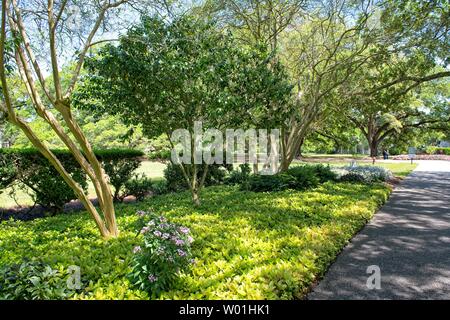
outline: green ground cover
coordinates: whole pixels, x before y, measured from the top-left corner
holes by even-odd
[[[38,259],[56,268],[66,268],[71,265],[81,266],[83,288],[76,298],[109,299],[131,299],[148,298],[147,294],[133,288],[127,278],[133,253],[132,248],[141,241],[134,226],[137,210],[150,210],[191,228],[194,239],[193,253],[197,262],[189,273],[183,275],[173,289],[154,298],[197,299],[285,299],[302,298],[316,278],[323,274],[339,252],[352,237],[372,216],[376,210],[388,198],[389,188],[382,184],[369,185],[328,182],[317,188],[304,192],[288,190],[283,192],[263,193],[243,192],[234,187],[219,186],[206,188],[203,193],[203,205],[198,208],[192,207],[190,195],[186,192],[155,197],[136,204],[117,205],[117,211],[121,234],[119,238],[107,241],[100,239],[91,218],[84,212],[70,213],[26,222],[14,221],[5,221],[0,224],[0,264],[19,263],[25,259]]]

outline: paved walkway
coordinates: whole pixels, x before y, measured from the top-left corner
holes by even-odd
[[[397,187],[390,199],[358,235],[354,237],[348,246],[344,249],[318,286],[308,295],[308,299],[450,299],[450,162],[440,161],[419,161],[419,167]],[[372,265],[380,266],[381,289],[369,289],[366,284],[373,271],[368,274],[366,269]]]

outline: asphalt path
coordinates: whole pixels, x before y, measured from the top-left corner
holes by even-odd
[[[450,161],[418,161],[419,165],[394,191],[388,201],[367,225],[349,243],[331,266],[325,276],[306,298],[309,299],[450,299]]]

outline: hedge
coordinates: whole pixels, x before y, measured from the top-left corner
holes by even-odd
[[[299,190],[307,190],[316,187],[320,184],[328,181],[332,181],[336,179],[336,175],[329,166],[325,166],[321,164],[315,165],[304,165],[292,167],[285,172],[272,175],[248,175],[248,181],[241,181],[241,189],[256,192],[263,192],[280,191],[288,189]]]
[[[36,149],[30,148],[18,149],[13,148],[9,149],[0,149],[0,171],[1,175],[0,184],[0,189],[8,187],[16,183],[30,193],[35,202],[49,209],[49,213],[55,213],[62,210],[63,206],[72,200],[76,200],[76,195],[46,158]],[[121,200],[122,197],[121,192],[126,182],[131,179],[134,172],[140,165],[141,160],[140,157],[144,155],[142,151],[130,149],[111,149],[107,150],[94,150],[95,154],[104,167],[106,174],[110,177],[110,181],[114,189],[114,196],[116,200]],[[86,175],[73,156],[68,150],[62,150],[56,149],[52,151],[72,177],[76,181],[87,191],[87,179]]]
[[[446,155],[450,155],[450,147],[439,147],[431,146],[426,149],[426,153],[429,154],[435,154]]]

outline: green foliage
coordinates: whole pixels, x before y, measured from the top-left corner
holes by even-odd
[[[325,166],[321,164],[316,165],[308,165],[296,166],[289,169],[286,172],[273,175],[252,175],[245,184],[241,185],[241,189],[257,192],[278,191],[287,189],[304,190],[316,187],[321,183],[323,183],[336,180],[337,176],[331,169],[329,166]]]
[[[31,261],[18,264],[10,264],[2,265],[0,269],[0,300],[53,300],[66,299],[73,295],[76,291],[69,289],[67,284],[68,274],[64,268],[54,269],[48,265],[38,262]]]
[[[125,190],[125,195],[131,195],[135,196],[137,201],[141,201],[153,191],[153,183],[150,178],[148,178],[144,175],[136,175],[136,176],[129,180],[125,182],[124,186]]]
[[[179,191],[188,189],[188,185],[185,177],[184,176],[180,165],[176,164],[169,163],[164,171],[164,176],[166,180],[166,186],[169,191]],[[208,171],[205,180],[204,185],[207,186],[222,184],[225,180],[227,172],[227,169],[220,165],[208,165]],[[201,179],[203,175],[204,170],[205,166],[197,165],[197,179]],[[184,165],[186,171],[188,171],[188,175],[192,175],[193,165]]]
[[[0,193],[7,187],[15,180],[17,176],[17,172],[16,170],[14,161],[15,161],[14,157],[6,156],[1,151],[0,153]]]
[[[81,266],[82,289],[72,298],[79,299],[149,299],[148,293],[135,288],[128,279],[134,257],[132,251],[135,246],[142,244],[143,235],[136,236],[135,226],[137,221],[136,210],[150,210],[159,216],[163,216],[177,224],[189,227],[195,241],[192,245],[192,254],[196,261],[189,274],[183,274],[170,290],[161,292],[159,299],[302,299],[310,286],[322,276],[341,250],[356,232],[370,219],[377,208],[387,199],[390,190],[382,184],[363,184],[325,183],[317,188],[304,192],[290,190],[268,193],[252,193],[239,191],[234,187],[218,186],[206,188],[203,192],[204,200],[201,207],[192,207],[189,192],[148,198],[137,205],[117,205],[117,217],[121,232],[119,238],[106,241],[98,238],[96,226],[87,213],[62,215],[25,222],[19,221],[0,221],[0,241],[1,245],[0,266],[18,263],[36,256],[44,263],[55,269],[72,265]]]
[[[143,236],[143,244],[133,248],[133,255],[132,270],[130,274],[131,280],[139,289],[149,292],[153,297],[157,296],[163,291],[171,288],[182,272],[187,271],[189,267],[193,262],[191,250],[192,239],[189,228],[168,221],[167,218],[143,211],[136,212],[140,218],[138,222],[138,230]]]
[[[319,184],[320,180],[314,166],[304,165],[306,166],[299,166],[293,167],[287,170],[285,173],[295,178],[296,181],[293,187],[296,189],[303,190],[316,187]]]
[[[130,194],[138,196],[133,193],[129,193],[130,190],[127,191],[127,181],[128,183],[128,187],[135,187],[134,191],[140,198],[142,190],[139,191],[139,182],[133,184],[133,181],[129,182],[132,178],[136,171],[141,165],[142,157],[144,154],[142,151],[133,149],[116,148],[114,149],[108,149],[94,150],[97,157],[101,162],[106,173],[109,177],[111,185],[114,187],[114,194],[113,196],[115,201],[123,201],[124,198]],[[141,185],[141,190],[143,186]]]
[[[231,34],[223,32],[212,22],[185,15],[172,20],[168,23],[157,17],[143,17],[140,23],[134,26],[121,38],[118,46],[108,45],[101,49],[96,56],[86,62],[86,67],[91,75],[85,78],[74,97],[74,103],[99,114],[107,113],[121,115],[123,120],[134,125],[141,125],[146,135],[151,138],[158,137],[179,128],[192,129],[194,120],[202,120],[205,127],[221,128],[263,117],[267,121],[281,115],[276,109],[284,107],[290,96],[291,86],[287,80],[286,73],[279,62],[275,62],[265,48],[250,48],[242,46]]]
[[[156,181],[153,183],[152,190],[154,195],[160,195],[165,194],[170,192],[169,188],[168,190],[167,182],[164,180],[158,180],[160,181]]]
[[[257,174],[250,177],[248,181],[248,184],[243,186],[242,188],[245,188],[250,191],[256,192],[260,192],[279,191],[287,189],[294,189],[297,182],[296,178],[291,175],[281,173],[283,174],[267,175],[261,175]]]
[[[148,159],[153,160],[160,160],[158,161],[165,160],[170,160],[171,156],[171,150],[163,149],[162,150],[154,151],[150,152],[148,155]]]
[[[35,149],[0,149],[0,171],[10,172],[10,176],[2,177],[2,186],[3,188],[17,182],[21,186],[26,186],[36,203],[48,208],[50,213],[54,214],[61,211],[65,204],[78,198],[74,192],[67,184],[57,171],[43,155]],[[130,180],[134,172],[140,166],[140,158],[143,154],[141,151],[129,149],[112,149],[108,150],[96,150],[95,153],[110,178],[111,183],[115,188],[115,198],[120,200],[122,196],[120,193],[126,181]],[[70,152],[66,150],[52,150],[64,167],[71,175],[74,180],[86,191],[87,187],[86,175]],[[12,164],[14,167],[14,173],[11,168]]]
[[[225,182],[226,184],[231,185],[242,185],[245,190],[247,188],[247,184],[250,177],[251,171],[250,165],[246,163],[247,164],[241,164],[237,170],[234,170],[230,172],[229,176],[226,177]]]
[[[31,195],[36,203],[48,208],[50,214],[54,214],[62,210],[63,206],[72,200],[77,199],[75,192],[71,189],[50,162],[35,149],[0,149],[0,153],[4,159],[13,159],[16,173],[15,180],[9,180],[10,184],[16,181],[22,185],[27,187],[32,193]],[[78,182],[83,189],[87,189],[86,175],[69,152],[58,150],[52,150],[75,181]]]
[[[312,168],[318,178],[320,183],[323,183],[329,181],[334,181],[337,179],[337,175],[332,169],[329,165],[318,164],[313,166],[312,167]]]
[[[439,154],[450,155],[450,147],[439,147],[431,146],[426,148],[426,153],[429,154]]]

